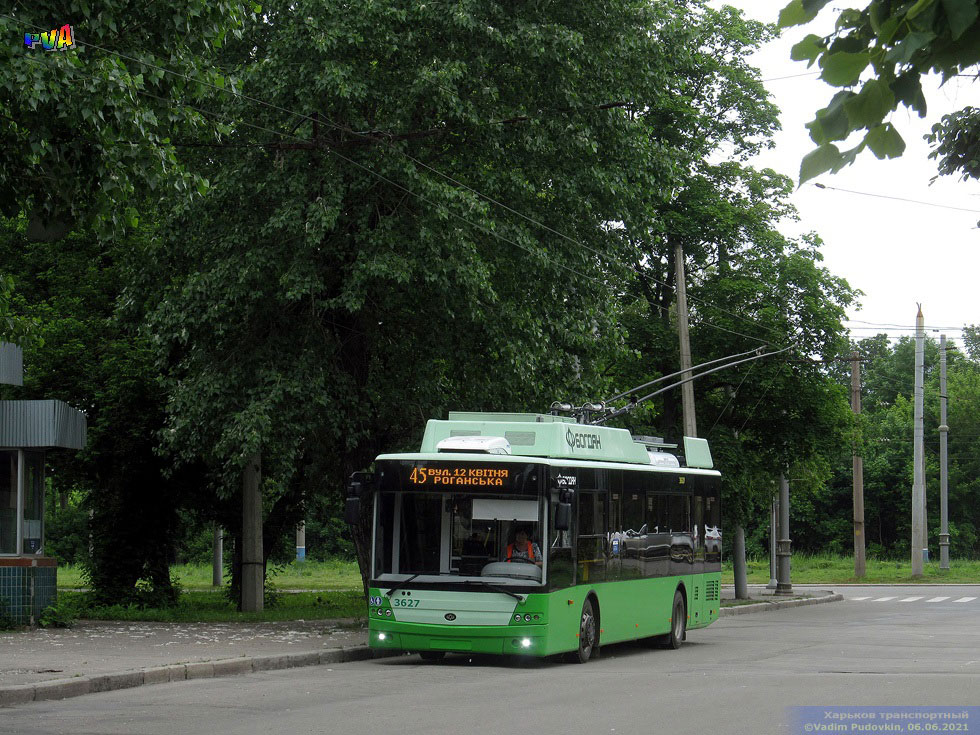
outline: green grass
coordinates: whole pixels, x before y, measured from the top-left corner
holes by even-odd
[[[276,604],[258,613],[239,613],[221,591],[190,590],[183,593],[177,606],[170,608],[149,608],[125,607],[120,605],[97,607],[91,606],[88,593],[65,591],[59,593],[59,606],[73,607],[76,617],[95,620],[146,621],[186,623],[205,623],[228,622],[249,623],[294,620],[317,620],[354,619],[358,621],[366,619],[366,604],[360,590],[349,590],[318,593],[308,592],[282,595]]]
[[[293,562],[283,567],[277,573],[277,568],[270,565],[271,581],[279,590],[361,590],[361,579],[356,562],[351,562],[340,560],[331,560],[323,562],[309,561],[299,563]],[[178,579],[184,590],[213,590],[211,565],[201,564],[184,564],[171,567],[171,573]],[[85,587],[85,581],[80,567],[76,565],[67,565],[58,567],[58,586],[62,589],[77,589]]]
[[[181,565],[171,568],[185,590],[177,607],[145,609],[117,606],[93,608],[88,603],[88,594],[74,591],[85,585],[78,567],[68,566],[58,568],[59,599],[77,608],[79,617],[107,620],[180,622],[258,622],[284,620],[325,620],[343,618],[365,619],[366,607],[361,590],[361,581],[356,562],[335,561],[290,563],[271,579],[278,590],[309,590],[304,592],[280,594],[278,604],[260,613],[238,613],[220,589],[211,586],[211,569],[209,565]],[[867,576],[859,580],[853,577],[853,561],[851,557],[793,555],[791,581],[796,584],[880,583],[902,584],[956,582],[980,584],[980,561],[953,560],[949,572],[940,572],[937,561],[925,564],[923,578],[912,579],[909,561],[867,560]],[[769,564],[767,559],[748,561],[748,583],[765,585],[769,580]],[[733,584],[731,562],[725,562],[722,576],[723,584]]]
[[[980,561],[964,560],[951,560],[950,569],[946,571],[940,570],[938,560],[924,564],[923,577],[912,578],[910,560],[896,561],[868,559],[866,563],[866,575],[859,579],[854,576],[853,558],[825,555],[799,555],[791,557],[791,582],[798,584],[882,583],[887,584],[949,583],[969,583],[980,584]],[[748,584],[766,584],[770,581],[769,560],[765,558],[747,561]],[[727,560],[723,567],[722,584],[733,584],[734,580],[731,562]]]

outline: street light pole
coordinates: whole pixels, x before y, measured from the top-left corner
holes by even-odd
[[[791,541],[789,537],[789,483],[784,473],[780,475],[779,508],[779,534],[777,554],[778,561],[777,566],[777,586],[775,594],[779,595],[786,594],[792,594],[791,573]]]
[[[866,571],[864,521],[863,474],[863,459],[855,444],[852,459],[853,491],[853,508],[854,566],[855,578],[864,578]],[[861,412],[861,396],[860,355],[856,350],[851,353],[851,404],[855,417],[859,416]]]
[[[923,507],[924,493],[922,468],[923,462],[923,369],[924,319],[920,304],[916,319],[914,394],[914,406],[913,445],[914,453],[912,499],[911,560],[911,572],[913,577],[921,577],[923,573],[923,558],[924,554],[922,542],[923,526]]]
[[[948,436],[949,428],[947,422],[947,392],[946,371],[947,367],[946,356],[946,336],[941,334],[940,339],[940,469],[941,517],[940,542],[940,570],[949,570],[948,490]]]

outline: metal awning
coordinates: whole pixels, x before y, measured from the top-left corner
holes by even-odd
[[[0,401],[0,447],[9,448],[53,448],[82,449],[86,444],[87,422],[85,414],[71,407],[59,400],[16,400]]]

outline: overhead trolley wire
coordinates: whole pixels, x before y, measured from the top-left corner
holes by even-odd
[[[605,288],[606,284],[571,267],[556,261],[541,253],[536,252],[517,242],[503,236],[484,226],[470,220],[446,207],[450,215],[478,229],[491,236],[516,247],[535,257],[540,258],[556,266]],[[142,90],[131,90],[137,93],[170,104],[176,104],[205,116],[217,116],[224,120],[275,135],[290,138],[302,142],[309,142],[294,134],[275,130],[241,120],[235,120],[226,115],[211,111],[207,111],[183,102],[176,102]],[[427,198],[331,148],[325,148],[328,152],[357,167],[385,182],[434,207],[442,206]],[[73,73],[97,81],[105,81],[72,67]],[[24,58],[33,63],[43,63],[29,57]]]
[[[916,204],[927,206],[971,213],[980,214],[980,209],[973,209],[907,198],[890,195],[880,194],[868,192],[864,192],[826,185],[818,182],[812,182],[813,186],[820,189],[830,190],[865,196]]]
[[[607,404],[625,397],[629,395],[661,382],[678,376],[684,373],[693,372],[696,370],[740,357],[759,352],[761,348],[754,348],[754,349],[720,358],[693,366],[689,369],[682,370],[659,377],[653,380],[623,392],[601,402]]]
[[[636,405],[660,394],[705,376],[737,365],[782,353],[791,349],[796,345],[791,345],[781,349],[766,353],[759,354],[733,362],[727,363],[701,372],[659,389],[630,403],[626,406],[605,415],[597,419],[593,424],[600,424],[629,412]]]

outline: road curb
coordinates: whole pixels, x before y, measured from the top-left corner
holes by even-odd
[[[62,699],[96,693],[185,680],[221,677],[310,666],[335,664],[401,655],[401,651],[374,650],[366,646],[355,646],[346,648],[290,654],[242,657],[157,666],[130,671],[54,680],[32,684],[0,686],[0,708],[42,701]],[[771,601],[735,607],[722,607],[719,614],[723,617],[839,601],[844,597],[839,594],[829,594],[817,598]]]
[[[792,608],[841,601],[845,598],[840,594],[831,593],[818,597],[805,599],[762,601],[758,603],[729,607],[721,607],[719,615],[722,617]]]
[[[183,680],[232,676],[256,672],[358,661],[397,655],[402,652],[376,651],[366,646],[355,646],[348,648],[290,654],[232,658],[153,667],[138,670],[54,680],[32,684],[0,686],[0,707],[5,707],[42,701],[62,699],[96,693]]]

